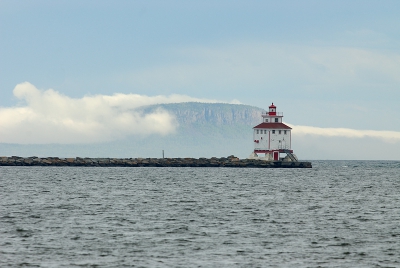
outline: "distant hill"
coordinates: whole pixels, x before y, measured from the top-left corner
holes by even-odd
[[[257,107],[246,105],[218,103],[198,103],[190,102],[185,103],[161,104],[141,107],[140,111],[145,114],[161,108],[176,116],[179,125],[175,134],[171,134],[166,136],[152,135],[145,137],[132,136],[125,139],[106,143],[82,145],[62,145],[58,144],[42,145],[28,145],[0,144],[0,155],[41,156],[50,156],[71,157],[75,156],[90,157],[161,157],[163,149],[166,157],[204,157],[236,155],[242,158],[246,157],[252,152],[252,127],[260,123],[263,109]]]
[[[264,111],[263,109],[256,107],[247,105],[237,104],[215,103],[208,103],[188,102],[185,103],[160,104],[142,107],[141,110],[147,113],[152,111],[158,108],[162,108],[174,114],[180,123],[189,124],[206,124],[229,125],[251,125],[260,122],[260,112]]]
[[[165,104],[142,107],[142,112],[147,113],[151,112],[156,109],[161,108],[176,116],[179,125],[175,134],[162,137],[153,135],[142,139],[139,143],[131,141],[132,146],[138,149],[138,151],[149,150],[156,153],[156,157],[161,154],[161,150],[165,150],[166,157],[198,157],[227,156],[233,154],[240,157],[246,157],[252,152],[252,128],[261,122],[261,114],[264,110],[257,107],[246,105],[218,103],[198,103],[190,102],[188,103]]]
[[[145,114],[153,111],[156,109],[161,108],[175,115],[179,124],[178,131],[178,135],[192,135],[201,136],[220,137],[224,138],[228,137],[235,138],[247,136],[251,132],[251,128],[260,122],[261,118],[260,116],[263,109],[254,106],[234,104],[216,103],[200,103],[191,102],[187,103],[181,103],[154,105],[143,107],[141,109]]]

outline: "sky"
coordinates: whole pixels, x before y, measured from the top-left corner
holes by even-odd
[[[273,102],[285,116],[284,121],[293,127],[294,142],[298,142],[298,154],[313,158],[308,147],[316,148],[315,159],[400,159],[400,1],[343,0],[263,1],[207,1],[175,0],[153,1],[40,1],[0,0],[0,143],[33,144],[56,143],[60,144],[101,142],[115,140],[131,135],[173,135],[177,125],[173,117],[162,109],[146,116],[135,112],[135,108],[148,104],[192,101],[238,103],[252,105],[266,109]]]

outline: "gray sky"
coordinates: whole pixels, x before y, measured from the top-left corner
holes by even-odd
[[[304,144],[310,143],[320,151],[318,158],[331,159],[400,159],[400,15],[400,1],[310,1],[170,1],[1,1],[0,6],[0,143],[67,143],[73,141],[84,143],[114,140],[129,135],[157,133],[161,135],[172,135],[176,126],[173,119],[163,111],[145,117],[130,111],[140,105],[166,102],[199,101],[243,103],[265,108],[273,101],[285,115],[284,121],[294,126],[294,142],[298,141],[299,154],[310,154]],[[99,131],[106,131],[107,135],[99,137]],[[161,122],[166,122],[161,128],[154,128]]]

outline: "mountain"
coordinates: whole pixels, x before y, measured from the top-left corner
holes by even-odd
[[[219,138],[236,138],[248,136],[252,127],[260,123],[261,118],[260,116],[263,109],[247,105],[230,104],[220,103],[198,103],[191,102],[187,103],[181,103],[154,105],[143,107],[141,112],[148,113],[160,108],[174,114],[179,124],[177,131],[179,136],[193,135],[198,136],[203,136]]]
[[[144,115],[158,109],[163,109],[174,115],[179,125],[174,134],[164,136],[154,135],[143,137],[131,136],[121,140],[106,143],[66,145],[59,144],[35,145],[0,144],[0,155],[41,156],[48,156],[71,157],[77,156],[86,157],[161,157],[163,149],[166,157],[217,157],[233,155],[243,158],[247,157],[253,149],[252,134],[252,127],[260,123],[263,109],[257,107],[246,105],[218,103],[198,103],[191,102],[187,103],[160,104],[142,107],[139,109]]]
[[[246,157],[251,153],[253,145],[252,140],[252,128],[261,122],[261,114],[264,110],[255,106],[232,104],[210,103],[179,103],[175,104],[169,104],[155,105],[142,108],[144,113],[150,112],[156,109],[161,108],[175,115],[179,125],[175,134],[164,137],[159,137],[154,140],[152,136],[144,139],[146,149],[156,151],[165,150],[166,156],[177,157],[203,157],[235,155],[241,157]],[[137,148],[143,148],[139,145],[136,145]]]

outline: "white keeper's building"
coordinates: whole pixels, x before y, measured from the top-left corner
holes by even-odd
[[[282,123],[283,113],[278,113],[275,105],[273,103],[269,107],[269,111],[262,114],[262,123],[254,127],[253,128],[254,151],[249,158],[256,158],[272,161],[276,161],[281,160],[280,153],[286,153],[292,160],[287,161],[297,161],[297,157],[293,155],[293,151],[291,148],[291,127],[287,126],[286,124]],[[261,154],[265,154],[264,158]],[[295,159],[291,158],[292,155]]]

